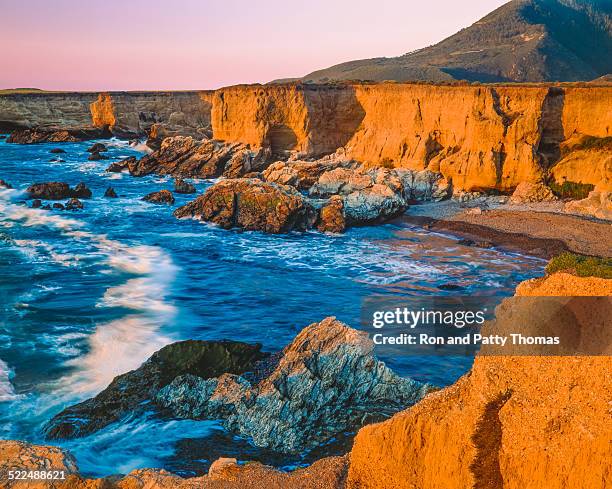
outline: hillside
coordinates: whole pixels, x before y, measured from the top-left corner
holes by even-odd
[[[449,81],[454,79],[487,82],[517,81],[524,82],[590,80],[612,72],[612,0],[512,0],[475,23],[435,45],[393,58],[377,58],[347,62],[306,75],[303,80],[307,82],[320,82],[336,80],[386,80],[407,81],[412,80]]]

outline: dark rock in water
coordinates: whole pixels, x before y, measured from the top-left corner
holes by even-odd
[[[258,230],[270,233],[281,233],[293,230],[304,230],[312,227],[316,219],[316,212],[308,200],[292,187],[265,182],[253,179],[227,179],[219,182],[208,188],[204,194],[188,204],[176,210],[174,214],[177,218],[194,217],[217,224],[226,229],[237,228],[248,230]]]
[[[106,191],[105,192],[104,197],[111,198],[117,198],[118,196],[115,191],[112,187],[108,187]]]
[[[456,284],[448,283],[446,284],[442,284],[437,287],[438,289],[443,290],[453,291],[456,290],[463,290],[464,288],[463,286]]]
[[[177,377],[183,375],[192,375],[205,379],[219,376],[224,373],[242,374],[253,369],[256,363],[269,355],[261,351],[261,345],[250,345],[245,343],[229,341],[203,341],[189,340],[168,345],[154,354],[139,368],[115,378],[109,386],[95,397],[64,410],[49,421],[43,430],[48,438],[71,438],[83,436],[96,431],[130,414],[140,412],[151,408],[151,403],[161,388],[169,384]]]
[[[178,418],[201,419],[223,419],[226,428],[251,440],[254,445],[288,453],[311,449],[327,442],[343,432],[356,430],[365,422],[384,418],[417,402],[430,390],[430,386],[397,376],[373,356],[373,344],[366,332],[356,331],[331,317],[304,329],[283,352],[282,356],[271,372],[260,379],[247,380],[244,376],[226,374],[216,378],[204,379],[192,374],[177,377],[157,394],[157,402],[168,409]]]
[[[53,207],[49,204],[46,204],[42,206],[41,209],[46,210],[51,210],[52,208]],[[62,209],[64,209],[64,206],[60,204]]]
[[[176,178],[175,181],[175,192],[181,194],[191,194],[196,193],[196,189],[194,185],[190,183],[185,181],[181,178]]]
[[[342,197],[338,196],[333,196],[326,205],[321,208],[319,214],[319,219],[317,222],[317,229],[322,232],[339,233],[344,232],[346,228],[346,221],[344,213],[344,205]]]
[[[42,206],[42,201],[39,199],[34,199],[31,205],[32,208],[41,208]]]
[[[58,202],[54,203],[52,207],[53,209],[64,210],[65,208],[65,206],[61,203],[56,203]]]
[[[136,157],[131,156],[127,158],[120,161],[111,163],[105,171],[108,172],[113,172],[118,173],[129,168],[129,165],[134,165],[137,161]]]
[[[36,183],[27,188],[26,192],[28,193],[30,198],[50,200],[60,200],[71,197],[84,198],[90,198],[92,194],[88,187],[84,183],[80,183],[72,190],[67,183],[61,182],[46,182],[42,183]]]
[[[90,189],[82,182],[78,184],[77,185],[72,192],[72,196],[78,198],[83,198],[87,199],[92,197],[92,193]]]
[[[6,139],[7,136],[5,135],[0,135],[0,140],[5,139]]]
[[[67,183],[61,182],[46,182],[44,183],[36,183],[27,188],[26,192],[29,194],[30,198],[36,199],[55,200],[59,200],[72,197],[72,191]]]
[[[107,146],[101,143],[94,143],[91,147],[87,149],[87,152],[94,153],[98,153],[108,151]]]
[[[11,184],[2,179],[0,179],[0,188],[12,189],[13,188]]]
[[[103,155],[99,152],[92,152],[88,158],[88,160],[93,161],[104,160],[108,159],[108,157],[104,155]]]
[[[50,153],[55,154],[61,154],[66,153],[66,151],[60,148],[54,148],[50,150]]]
[[[170,191],[166,190],[160,190],[162,191],[153,192],[148,194],[144,196],[142,200],[152,203],[157,204],[174,204],[175,200],[173,195]]]
[[[83,209],[84,206],[80,200],[76,198],[72,198],[66,203],[65,208],[67,210],[72,210]]]
[[[7,142],[18,144],[32,144],[50,142],[76,142],[91,139],[110,137],[111,135],[110,131],[105,128],[96,128],[91,127],[87,128],[74,128],[70,129],[50,128],[39,128],[17,129],[7,138]]]
[[[484,240],[482,241],[475,241],[471,239],[461,239],[456,243],[462,246],[476,247],[485,248],[491,248],[495,246],[492,242]]]

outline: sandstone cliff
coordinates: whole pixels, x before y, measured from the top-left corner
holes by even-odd
[[[609,408],[612,391],[609,380],[612,373],[609,357],[518,357],[478,356],[470,372],[452,386],[429,396],[415,406],[380,424],[367,426],[358,433],[351,453],[348,487],[357,489],[394,488],[538,488],[549,489],[575,487],[604,489],[612,483],[612,449],[610,443],[612,436]],[[595,278],[581,278],[561,273],[546,278],[525,282],[517,290],[517,296],[599,295],[610,296],[612,281]],[[588,340],[589,330],[610,317],[610,301],[608,297],[598,310],[576,310],[580,324],[573,324]],[[516,322],[516,311],[511,308],[505,312]]]
[[[580,85],[439,85],[382,83],[377,84],[309,85],[298,84],[233,86],[210,92],[46,93],[0,95],[0,129],[19,126],[108,127],[117,135],[152,133],[156,137],[178,134],[204,136],[211,126],[214,139],[247,144],[253,149],[264,147],[281,159],[296,151],[301,158],[314,158],[334,153],[339,158],[354,159],[370,165],[439,171],[452,181],[455,190],[497,190],[510,193],[520,182],[547,180],[591,184],[599,190],[612,190],[612,87]]]

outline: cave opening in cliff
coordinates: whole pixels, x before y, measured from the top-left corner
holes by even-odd
[[[294,150],[297,145],[297,137],[294,131],[290,127],[285,124],[273,124],[268,130],[266,137],[266,141],[274,155],[281,155],[288,151]]]

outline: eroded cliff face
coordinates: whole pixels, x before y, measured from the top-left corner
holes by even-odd
[[[338,150],[338,155],[374,166],[388,166],[439,171],[452,179],[455,190],[497,190],[508,192],[524,181],[534,182],[550,178],[552,169],[564,158],[577,160],[571,150],[562,156],[561,149],[566,140],[580,141],[584,137],[604,138],[612,135],[612,89],[603,87],[503,86],[451,86],[383,83],[367,85],[314,86],[304,85],[238,86],[215,91],[211,118],[215,138],[262,146],[270,145],[277,150],[296,150],[306,157],[315,157]],[[564,164],[557,178],[600,186],[610,180],[609,152],[602,149],[579,155],[578,163]]]
[[[50,92],[36,93],[20,93],[0,95],[0,130],[11,130],[17,127],[30,128],[34,127],[68,129],[96,127],[107,127],[115,134],[121,136],[131,136],[142,135],[148,132],[154,124],[160,126],[170,134],[203,135],[210,126],[210,115],[212,104],[212,92],[153,92],[55,93]]]
[[[377,84],[309,85],[297,84],[275,85],[245,85],[223,88],[213,92],[45,93],[0,95],[0,129],[11,126],[108,127],[117,135],[152,133],[158,139],[172,135],[211,136],[220,140],[248,144],[252,149],[267,148],[280,159],[285,159],[294,151],[302,160],[335,153],[338,158],[359,160],[367,165],[438,171],[452,180],[454,191],[495,190],[510,192],[521,182],[555,181],[592,184],[599,190],[612,190],[612,87],[558,85],[474,85],[458,86],[382,83]]]
[[[524,488],[560,489],[569,487],[604,488],[611,483],[612,437],[609,408],[612,391],[609,380],[611,372],[609,357],[522,357],[478,356],[471,371],[450,387],[430,395],[418,404],[383,423],[367,426],[358,433],[351,453],[348,487],[353,489],[396,488]],[[581,278],[566,274],[556,274],[546,278],[525,282],[519,286],[516,296],[611,295],[612,281],[595,278]],[[573,310],[579,320],[571,325],[581,330],[584,342],[610,315],[611,300],[602,298],[601,307],[583,310],[577,302]],[[516,325],[527,311],[513,305],[501,311],[501,316]]]

